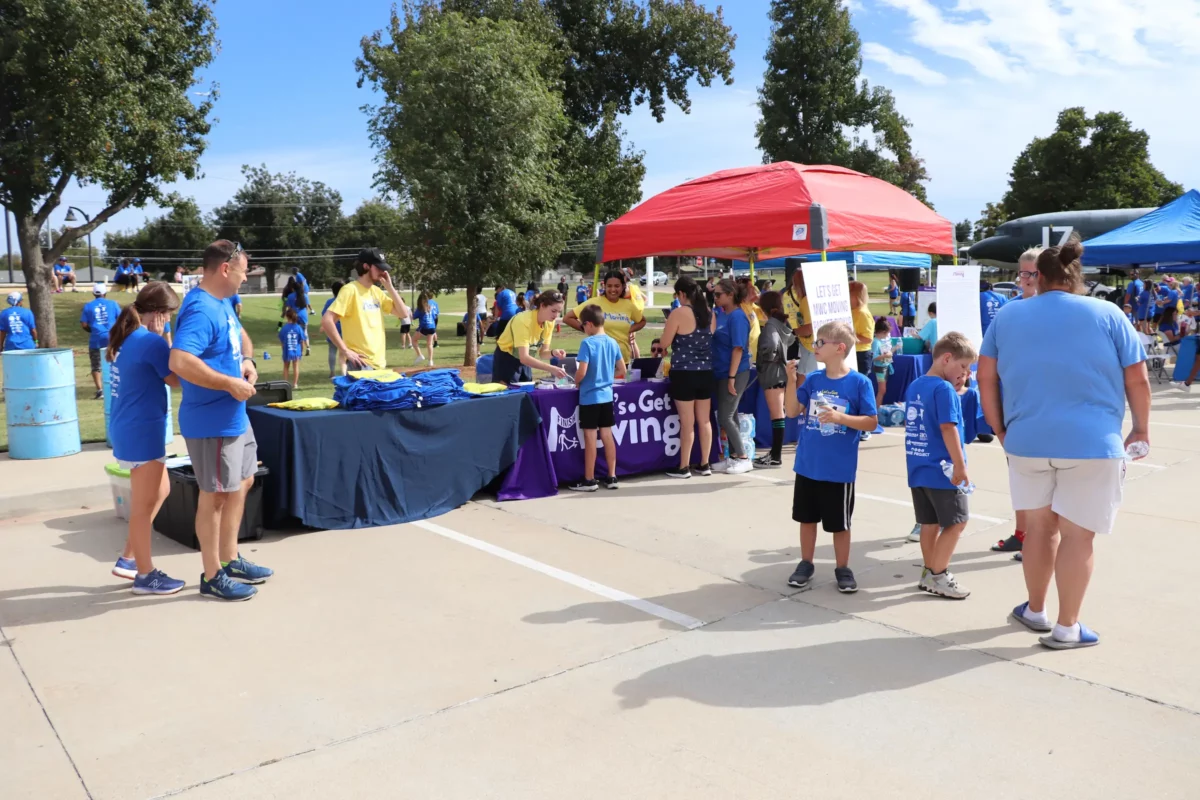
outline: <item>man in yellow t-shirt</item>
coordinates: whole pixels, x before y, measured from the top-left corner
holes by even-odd
[[[411,312],[392,284],[389,265],[378,248],[364,248],[358,255],[355,267],[358,274],[357,280],[344,286],[322,318],[321,329],[337,349],[343,362],[349,369],[382,369],[386,367],[386,340],[383,315],[389,313],[401,319],[410,318]],[[340,321],[342,331],[339,335],[337,326]]]

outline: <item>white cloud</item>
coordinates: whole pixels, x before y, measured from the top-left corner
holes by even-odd
[[[946,76],[926,66],[919,60],[911,56],[900,54],[881,44],[873,42],[867,42],[862,47],[862,55],[865,60],[879,63],[886,67],[895,74],[908,77],[924,85],[943,85],[947,83]]]

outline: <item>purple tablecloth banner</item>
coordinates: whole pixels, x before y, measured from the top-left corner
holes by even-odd
[[[556,495],[558,486],[581,479],[584,471],[583,433],[578,426],[578,389],[548,389],[532,392],[531,396],[541,416],[541,435],[526,440],[519,450],[516,461],[502,479],[498,500],[531,499]],[[614,386],[615,401],[613,434],[617,444],[618,476],[664,471],[679,464],[680,422],[668,393],[668,383],[644,381]],[[719,435],[714,419],[712,452],[708,459],[700,457],[698,442],[693,445],[692,463],[718,461]],[[596,475],[608,474],[603,450],[600,446],[597,457]]]

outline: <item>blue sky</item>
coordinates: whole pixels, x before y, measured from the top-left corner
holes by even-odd
[[[1091,112],[1117,109],[1150,134],[1154,164],[1188,188],[1200,185],[1200,159],[1194,158],[1200,108],[1193,98],[1200,75],[1200,0],[851,0],[852,17],[864,43],[864,76],[893,90],[901,112],[911,120],[915,149],[928,162],[930,199],[940,213],[954,220],[975,219],[985,204],[1002,196],[1013,159],[1033,136],[1049,133],[1059,109],[1082,104]],[[372,195],[373,155],[360,106],[372,101],[370,90],[357,88],[353,62],[362,36],[386,26],[391,0],[350,0],[335,4],[313,0],[228,0],[217,4],[221,51],[206,77],[221,84],[215,124],[203,162],[204,180],[172,187],[195,198],[206,211],[226,200],[241,184],[240,165],[265,163],[273,172],[292,171],[330,185],[342,193],[347,214]],[[738,36],[734,85],[693,89],[690,116],[673,107],[660,125],[641,107],[625,121],[627,139],[646,154],[645,198],[691,177],[762,161],[755,144],[756,100],[769,35],[768,0],[738,0],[724,4],[725,19]],[[91,213],[102,208],[103,193],[93,187],[72,187],[52,221],[59,226],[69,202]],[[100,230],[134,228],[158,212],[153,208],[125,210]]]

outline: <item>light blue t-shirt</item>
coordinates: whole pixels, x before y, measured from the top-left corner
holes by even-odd
[[[1182,290],[1182,297],[1185,303],[1186,304],[1190,304],[1195,293],[1195,286],[1192,284],[1184,284]]]
[[[499,307],[501,320],[509,320],[519,312],[515,293],[509,289],[505,289],[496,294],[496,302]]]
[[[918,336],[925,342],[927,350],[931,352],[937,341],[937,319],[930,319],[921,330]]]
[[[305,337],[303,328],[298,323],[285,323],[279,332],[278,337],[282,346],[283,360],[288,362],[297,360],[302,356]]]
[[[167,414],[167,394],[164,379],[171,374],[169,363],[170,349],[163,337],[141,326],[125,338],[110,368],[111,396],[109,434],[115,458],[124,461],[145,462],[165,456],[164,432]]]
[[[882,339],[873,337],[871,351],[873,367],[878,377],[886,377],[894,372],[894,359],[895,351],[892,345],[890,337]]]
[[[242,326],[228,303],[199,288],[185,295],[176,322],[174,348],[198,357],[211,369],[226,376],[240,378],[242,374]],[[244,433],[248,425],[245,403],[237,400],[226,391],[209,389],[181,379],[182,400],[179,412],[180,431],[185,438],[237,437]]]
[[[121,311],[120,306],[115,302],[102,297],[98,297],[82,306],[80,321],[89,325],[89,349],[102,349],[107,347],[109,339],[108,332],[115,323]]]
[[[1005,298],[997,293],[991,290],[980,292],[980,312],[982,332],[986,333],[1000,308],[1005,304]]]
[[[613,384],[616,364],[622,357],[619,345],[608,334],[587,336],[580,344],[576,358],[577,362],[588,364],[587,373],[579,387],[581,405],[590,405],[611,402],[613,398]]]
[[[576,287],[575,297],[577,304],[583,304],[588,298],[588,289],[586,285],[581,284]]]
[[[812,480],[842,483],[853,483],[856,477],[860,431],[839,424],[834,434],[822,436],[815,397],[822,396],[838,410],[851,416],[873,416],[877,414],[873,385],[866,376],[854,371],[838,379],[830,379],[824,371],[815,371],[808,374],[803,385],[797,389],[797,400],[805,412],[796,449],[794,472]]]
[[[734,371],[739,374],[750,369],[750,355],[748,351],[750,324],[746,313],[739,307],[735,307],[730,313],[720,308],[713,309],[716,322],[716,330],[712,338],[713,368],[715,378],[720,381],[726,381],[731,373],[731,364],[734,347],[742,348],[741,360]]]
[[[0,312],[0,329],[6,333],[3,350],[8,351],[34,349],[35,345],[32,334],[36,326],[34,315],[29,309],[22,307],[11,307]]]
[[[964,441],[964,423],[960,399],[951,384],[940,377],[924,375],[912,382],[905,393],[906,413],[905,448],[909,487],[925,487],[935,489],[955,489],[953,485],[941,470],[941,461],[951,461],[940,427],[944,423],[956,423],[960,444]]]
[[[1117,306],[1101,299],[1050,291],[1000,311],[984,338],[980,355],[996,359],[1002,390],[1006,434],[1005,451],[1022,457],[1091,459],[1124,457],[1124,447],[1121,429],[1126,405],[1123,369],[1146,360],[1146,355],[1134,329]],[[1053,343],[1052,347],[1031,346],[1031,343]]]

